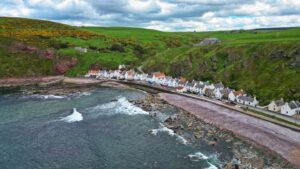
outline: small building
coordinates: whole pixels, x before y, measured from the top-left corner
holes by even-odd
[[[85,77],[89,77],[96,78],[99,72],[99,70],[95,70],[91,69],[92,70],[89,70],[87,75],[85,75]]]
[[[220,43],[221,41],[217,38],[211,37],[213,38],[205,38],[198,44],[193,45],[195,46],[201,46],[214,45]]]
[[[193,84],[192,82],[187,82],[184,88],[187,90],[185,91],[192,92]]]
[[[160,84],[164,81],[166,77],[164,73],[158,72],[154,72],[156,73],[153,73],[152,79],[153,77],[153,82]]]
[[[299,101],[292,101],[288,103],[285,103],[281,108],[281,114],[288,115],[288,116],[292,116],[300,113],[300,105]]]
[[[232,90],[228,88],[223,89],[217,88],[214,90],[215,97],[220,100],[226,98],[224,99],[228,99],[228,97],[229,95]]]
[[[118,68],[120,70],[126,70],[126,66],[123,64],[121,65],[119,65]]]
[[[252,97],[241,95],[243,96],[238,96],[236,99],[237,103],[244,104],[244,105],[256,107],[257,106],[259,102],[257,101],[256,97],[252,98]]]
[[[268,106],[268,110],[270,111],[279,112],[281,111],[281,107],[285,104],[283,100],[284,99],[280,99],[282,100],[272,101],[271,102]]]
[[[135,75],[135,72],[132,70],[128,70],[130,71],[126,71],[125,74],[125,79],[128,80],[133,80]]]
[[[241,89],[242,90],[234,91],[235,90],[230,91],[230,93],[228,95],[228,100],[232,102],[236,102],[236,98],[239,96],[241,96],[245,94],[245,92]]]
[[[78,51],[82,53],[87,53],[88,49],[86,48],[78,47],[73,48],[77,51]]]
[[[146,80],[148,83],[152,83],[153,81],[153,76],[149,74],[148,74],[146,78]]]

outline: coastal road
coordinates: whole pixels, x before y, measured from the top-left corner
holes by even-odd
[[[288,161],[293,164],[298,168],[300,168],[300,133],[284,127],[241,113],[232,109],[225,108],[225,107],[208,102],[182,96],[173,94],[165,93],[161,93],[160,95],[162,99],[173,105],[181,108],[193,114],[198,118],[203,121],[214,125],[221,129],[224,129],[232,132],[240,137],[247,138],[251,141],[264,147],[276,153]]]

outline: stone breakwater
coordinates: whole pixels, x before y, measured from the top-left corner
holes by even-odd
[[[188,98],[181,96],[171,94],[161,93],[160,96],[163,100],[168,102],[170,104],[183,109],[189,112],[199,119],[205,122],[213,125],[217,127],[231,132],[238,136],[245,138],[261,146],[270,150],[285,159],[299,169],[300,165],[300,133],[253,117],[242,114],[236,111],[230,110],[220,106],[207,102],[199,100]]]

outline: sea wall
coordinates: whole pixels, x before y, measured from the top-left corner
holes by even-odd
[[[250,116],[241,113],[215,104],[182,96],[172,94],[163,93],[159,94],[162,99],[173,105],[183,109],[193,114],[198,118],[203,121],[214,125],[221,129],[233,132],[234,134],[247,139],[276,153],[280,156],[285,159],[298,168],[300,167],[300,133],[284,127]]]

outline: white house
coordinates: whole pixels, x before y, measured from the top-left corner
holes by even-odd
[[[214,90],[214,94],[216,98],[220,100],[224,98],[228,98],[230,93],[232,92],[232,90],[228,88],[223,89],[221,88],[217,88]]]
[[[156,72],[157,73],[153,73],[152,79],[154,79],[152,81],[159,84],[163,84],[162,83],[165,79],[166,77],[164,73]]]
[[[192,92],[192,89],[194,85],[192,82],[187,82],[185,86],[184,87],[186,91],[191,92]]]
[[[134,78],[135,72],[132,70],[128,71],[126,71],[125,74],[125,79],[128,80],[133,80]]]
[[[242,96],[238,96],[236,99],[236,100],[238,103],[246,105],[255,107],[257,106],[259,102],[257,101],[256,97],[253,98],[248,96],[240,95]]]
[[[195,92],[200,95],[203,95],[204,93],[203,89],[204,89],[205,86],[202,82],[202,85],[199,81],[198,85],[197,83],[195,87]]]
[[[123,64],[121,65],[119,65],[118,68],[120,70],[125,70],[126,68],[127,67]]]
[[[73,48],[77,51],[84,53],[87,53],[88,49],[86,48],[78,47]]]
[[[153,76],[151,75],[147,75],[146,80],[147,82],[152,83],[153,81]]]
[[[242,90],[235,91],[233,90],[229,92],[231,93],[228,94],[228,100],[234,102],[236,102],[236,98],[239,96],[240,96],[244,95],[244,91]]]
[[[289,103],[285,103],[281,108],[281,114],[288,115],[288,116],[292,116],[298,113],[300,113],[300,105],[299,101],[292,101]]]
[[[283,100],[284,99],[280,99],[282,100],[272,101],[271,102],[268,106],[268,110],[270,111],[279,112],[281,111],[281,107],[285,104]]]

